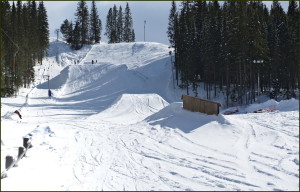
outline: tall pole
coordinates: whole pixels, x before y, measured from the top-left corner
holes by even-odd
[[[50,76],[49,75],[47,76],[48,80],[48,90],[50,90],[50,86],[49,81]]]
[[[146,20],[144,20],[144,43],[145,41],[145,32]]]
[[[58,41],[59,35],[60,30],[58,29],[56,29],[55,32],[57,35],[57,40],[55,41]]]

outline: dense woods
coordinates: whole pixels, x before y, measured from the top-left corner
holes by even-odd
[[[106,32],[105,34],[108,38],[108,43],[132,42],[136,41],[135,40],[135,35],[133,27],[133,22],[130,8],[128,2],[124,11],[123,13],[121,5],[118,10],[115,4],[111,9],[109,9],[106,20]]]
[[[291,0],[286,14],[278,1],[273,1],[270,11],[261,1],[225,1],[221,6],[218,1],[207,2],[205,1],[182,1],[178,10],[176,3],[172,1],[169,17],[169,23],[167,32],[171,46],[175,49],[175,64],[177,85],[183,88],[193,87],[193,95],[198,96],[197,87],[203,82],[206,93],[206,98],[211,99],[221,93],[227,97],[227,106],[229,101],[241,104],[248,104],[254,102],[258,94],[267,94],[272,98],[277,99],[279,93],[286,98],[295,97],[295,90],[298,89],[298,69],[299,63],[298,59],[299,47],[299,10],[297,2]]]
[[[75,15],[75,22],[70,21],[66,19],[60,27],[60,31],[63,35],[64,39],[70,44],[71,48],[77,50],[82,48],[86,44],[90,44],[99,43],[101,39],[102,23],[99,17],[99,14],[97,10],[95,1],[92,1],[90,12],[87,5],[86,1],[79,1]],[[135,41],[135,35],[133,27],[133,23],[130,8],[127,2],[124,12],[121,6],[117,9],[116,5],[109,9],[108,13],[106,18],[105,33],[108,39],[108,43],[132,42]]]
[[[20,1],[10,3],[7,1],[0,1],[1,17],[1,90],[1,96],[9,96],[14,94],[21,87],[28,87],[34,80],[34,67],[36,63],[42,63],[42,59],[46,56],[49,43],[49,34],[47,13],[42,0],[38,4],[34,1],[27,1],[25,4]]]
[[[63,36],[67,43],[69,43],[72,49],[78,50],[82,48],[84,44],[88,44],[99,43],[101,39],[102,23],[99,17],[98,11],[94,0],[91,4],[91,9],[89,13],[88,7],[86,1],[79,1],[77,7],[77,9],[75,13],[75,23],[66,19],[63,23],[60,28],[60,32],[64,35]]]

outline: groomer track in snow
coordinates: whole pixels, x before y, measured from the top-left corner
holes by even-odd
[[[1,121],[1,167],[3,171],[5,155],[17,153],[16,148],[21,145],[22,137],[29,133],[33,134],[33,147],[28,152],[27,157],[21,160],[18,167],[10,169],[7,178],[1,180],[1,190],[8,190],[173,190],[299,190],[299,101],[295,99],[278,102],[271,100],[239,109],[239,113],[227,116],[221,114],[217,116],[190,112],[182,109],[181,95],[186,91],[173,87],[173,78],[168,46],[156,43],[141,43],[100,44],[85,47],[78,51],[72,51],[62,42],[52,41],[49,56],[44,60],[42,65],[36,66],[36,82],[31,89],[22,89],[16,98],[2,98]],[[251,113],[257,109],[275,106],[276,112],[260,113]],[[48,82],[41,75],[50,75],[50,86],[54,97],[48,98]],[[22,120],[14,114],[8,114],[21,106]],[[200,86],[198,93],[205,93]]]

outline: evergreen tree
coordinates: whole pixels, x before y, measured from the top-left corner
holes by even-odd
[[[271,7],[270,16],[270,37],[271,37],[269,42],[270,46],[272,67],[273,69],[272,79],[270,80],[274,81],[274,79],[278,79],[280,88],[288,89],[289,79],[289,72],[287,68],[286,62],[288,54],[287,52],[288,48],[287,41],[288,43],[288,38],[287,23],[286,16],[279,2],[275,1],[273,1],[273,3]]]
[[[68,42],[66,43],[72,43],[73,41],[73,25],[71,21],[70,23],[67,19],[65,20],[64,21],[60,28],[60,32],[63,34],[63,38]]]
[[[296,2],[297,1],[289,1],[288,12],[287,12],[288,32],[288,50],[289,50],[286,63],[288,64],[288,69],[290,72],[290,87],[293,90],[297,88],[297,84],[299,72],[299,21],[299,8]]]
[[[92,4],[90,18],[90,41],[92,42],[99,43],[101,39],[101,20],[99,18],[98,12],[95,3],[95,1],[92,1]]]
[[[30,48],[33,56],[31,59],[33,60],[29,62],[28,73],[30,73],[30,83],[34,77],[34,72],[32,66],[31,66],[37,59],[39,43],[38,36],[38,14],[36,1],[28,1],[29,15],[29,26],[28,26],[30,33],[29,39],[30,43],[29,50]]]
[[[42,62],[42,58],[47,55],[47,50],[49,46],[49,30],[47,14],[43,1],[40,1],[38,9],[38,28],[39,40],[38,59],[41,64]]]
[[[135,34],[134,29],[132,29],[131,36],[131,40],[129,41],[134,42],[135,42]]]
[[[175,1],[173,0],[172,3],[169,16],[169,20],[167,33],[168,35],[169,41],[172,47],[174,47],[175,43],[175,23],[177,19],[177,9]]]
[[[77,21],[74,28],[73,33],[73,40],[71,46],[71,48],[77,50],[81,49],[83,45],[82,44],[81,39],[80,41],[81,37],[80,39],[81,35],[81,24]]]
[[[27,35],[26,37],[24,32],[25,30],[24,22],[23,24],[24,18],[22,17],[27,17],[24,13],[22,3],[21,1],[17,1],[17,31],[16,42],[20,48],[23,48],[29,45],[26,44],[27,40]],[[25,77],[24,76],[26,73],[26,66],[25,64],[27,61],[25,52],[21,50],[19,50],[16,59],[16,83],[18,87],[24,85],[24,81]]]
[[[112,36],[113,27],[112,16],[112,8],[110,8],[107,15],[106,20],[106,25],[105,29],[106,29],[105,35],[106,35],[108,39],[108,43],[113,43]]]
[[[10,35],[13,42],[16,42],[17,38],[17,14],[16,10],[15,3],[13,2],[11,10],[11,23],[12,31]],[[12,80],[16,89],[16,86],[18,86],[16,82],[17,80],[17,75],[16,73],[17,69],[17,65],[18,65],[16,61],[18,51],[19,51],[17,47],[14,47],[13,55],[12,70]]]
[[[123,41],[127,42],[131,42],[132,40],[132,30],[133,26],[132,17],[130,9],[128,2],[126,5],[124,19],[123,39]]]
[[[10,53],[13,53],[15,48],[14,47],[11,42],[8,36],[9,33],[10,35],[12,30],[11,25],[11,7],[8,1],[1,1],[0,7],[1,11],[0,13],[1,15],[1,40],[3,47],[1,47],[1,80],[4,84],[5,85],[1,85],[2,91],[1,89],[1,94],[4,95],[5,93],[4,89],[13,89],[14,83],[13,85],[12,72],[13,72],[12,67],[12,54]]]
[[[123,17],[123,13],[122,8],[120,5],[118,12],[117,21],[117,32],[116,30],[117,36],[117,42],[122,42],[123,40],[123,19],[124,21]]]
[[[77,9],[75,14],[76,18],[76,25],[78,24],[80,36],[80,39],[81,47],[85,44],[89,44],[89,14],[86,2],[82,0],[78,3]],[[74,39],[74,41],[78,41],[76,40]],[[74,37],[75,39],[75,34]]]
[[[117,21],[118,11],[116,5],[114,5],[112,11],[112,33],[111,31],[112,35],[111,33],[112,39],[112,43],[118,43],[118,39],[117,28]]]

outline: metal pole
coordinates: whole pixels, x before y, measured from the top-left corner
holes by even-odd
[[[50,76],[48,74],[47,78],[48,76],[48,88],[50,91],[49,79]]]
[[[60,30],[58,29],[56,29],[55,32],[57,35],[57,40],[55,41],[58,41],[59,35]]]
[[[145,32],[146,20],[144,20],[144,43],[145,41]]]

